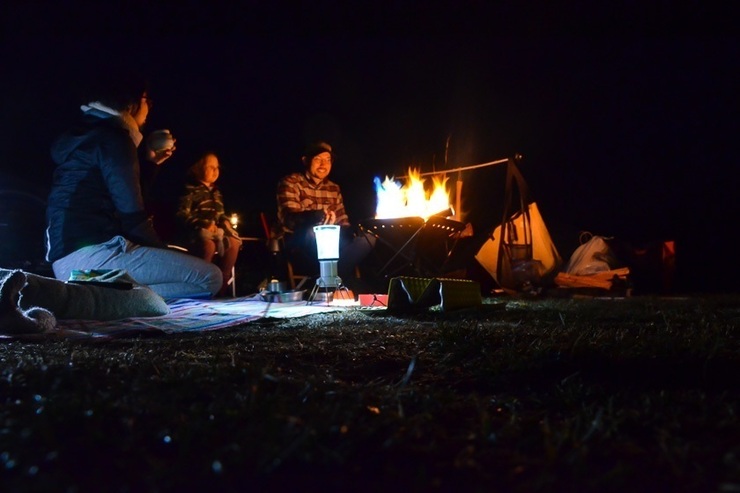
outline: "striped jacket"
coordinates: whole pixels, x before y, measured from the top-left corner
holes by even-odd
[[[197,232],[201,229],[209,227],[212,221],[219,227],[223,227],[224,223],[230,221],[225,214],[223,199],[221,192],[216,186],[209,187],[199,181],[198,183],[190,183],[186,185],[185,194],[180,197],[178,209],[176,215],[180,223],[190,233]],[[230,234],[230,229],[225,229],[225,234]]]

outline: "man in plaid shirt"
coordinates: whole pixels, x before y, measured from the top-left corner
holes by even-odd
[[[316,142],[307,147],[302,157],[305,170],[285,176],[278,184],[277,193],[279,234],[283,236],[288,257],[303,272],[318,274],[318,264],[313,226],[324,224],[336,224],[342,226],[340,241],[340,253],[338,265],[339,275],[347,286],[356,291],[355,268],[371,251],[375,243],[375,237],[369,234],[356,234],[352,227],[345,209],[339,185],[328,179],[334,160],[334,154],[330,145],[325,142]]]

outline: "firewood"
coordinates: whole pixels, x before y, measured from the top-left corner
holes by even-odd
[[[554,280],[555,284],[561,287],[568,287],[572,288],[583,287],[590,287],[606,289],[611,289],[615,278],[621,280],[626,280],[630,268],[623,268],[600,272],[590,275],[577,275],[562,273],[558,273]]]

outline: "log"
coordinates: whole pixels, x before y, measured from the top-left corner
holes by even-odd
[[[612,270],[599,272],[591,275],[576,275],[564,273],[558,273],[554,280],[555,284],[560,287],[573,288],[583,287],[594,288],[599,288],[608,290],[612,288],[614,279],[622,280],[626,280],[630,270],[626,267]]]

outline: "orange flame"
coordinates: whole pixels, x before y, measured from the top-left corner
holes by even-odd
[[[375,178],[375,182],[377,198],[376,218],[383,219],[410,217],[421,217],[425,219],[437,213],[451,209],[448,191],[446,187],[447,177],[432,176],[433,183],[432,192],[427,192],[424,181],[421,177],[420,171],[410,167],[406,186],[386,176],[385,180],[381,183],[379,178]]]

